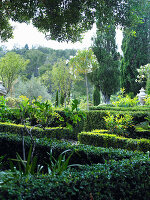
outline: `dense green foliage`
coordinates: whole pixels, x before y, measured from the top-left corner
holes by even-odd
[[[98,88],[96,87],[95,86],[93,93],[93,102],[94,106],[96,106],[100,104],[100,92]]]
[[[142,23],[138,25],[135,29],[135,35],[130,35],[127,29],[124,32],[123,45],[122,43],[123,56],[121,66],[121,87],[124,87],[127,93],[132,92],[135,94],[137,94],[141,86],[138,82],[134,82],[137,78],[138,73],[137,69],[142,65],[144,65],[150,62],[150,57],[149,59],[150,51],[150,44],[149,46],[150,40],[150,36],[149,38],[150,32],[150,28],[149,30],[150,22],[150,13],[148,7],[146,7],[147,9],[144,14],[143,18]]]
[[[8,93],[12,88],[14,82],[17,78],[19,74],[19,72],[24,70],[29,62],[29,60],[25,60],[22,56],[19,55],[14,52],[8,52],[7,54],[3,56],[0,60],[0,76],[6,88]]]
[[[38,127],[34,127],[26,126],[29,130],[30,129],[32,128],[32,132],[31,130],[32,135],[37,137],[38,138],[45,137],[49,138],[64,139],[77,139],[77,135],[73,132],[67,128],[54,127],[48,128],[43,129],[43,128]],[[13,133],[17,134],[21,136],[22,134],[22,130],[24,131],[24,135],[28,135],[28,133],[26,129],[23,125],[18,125],[11,123],[0,123],[0,131],[3,132]]]
[[[140,139],[136,139],[128,138],[120,136],[118,136],[115,134],[105,133],[101,133],[100,131],[98,131],[93,132],[82,132],[78,134],[78,138],[79,140],[82,144],[98,146],[104,147],[109,148],[107,147],[118,148],[132,150],[134,150],[146,152],[150,150],[150,140],[148,139],[143,139],[145,138]]]
[[[36,155],[38,159],[38,163],[45,166],[45,163],[48,163],[49,157],[47,153],[48,152],[52,149],[53,149],[53,156],[56,158],[62,152],[68,149],[69,149],[75,152],[74,153],[71,158],[70,163],[71,164],[82,164],[80,165],[89,164],[104,163],[106,159],[107,160],[111,160],[112,159],[118,161],[116,160],[131,159],[132,157],[139,156],[143,156],[145,155],[141,152],[135,152],[122,149],[114,149],[110,147],[110,148],[97,147],[81,144],[69,142],[64,140],[64,141],[57,140],[48,138],[39,138],[41,139],[36,139],[36,143],[35,154]],[[0,147],[1,155],[7,155],[5,159],[10,158],[16,158],[16,152],[18,152],[20,156],[21,154],[22,156],[22,138],[17,135],[8,133],[1,133],[0,136]],[[27,136],[25,136],[25,146],[28,151],[30,148],[31,142],[31,138]]]
[[[13,27],[10,26],[8,20],[11,19],[14,21],[23,22],[29,23],[31,19],[33,25],[38,28],[41,32],[47,33],[47,38],[60,41],[70,41],[68,40],[76,41],[82,38],[80,34],[90,29],[97,18],[100,22],[98,27],[102,27],[107,24],[111,24],[120,25],[124,27],[133,25],[140,21],[141,17],[139,10],[141,11],[147,0],[138,1],[130,0],[123,2],[122,0],[98,1],[90,0],[82,2],[83,1],[66,1],[62,0],[52,1],[46,1],[38,0],[28,1],[30,0],[22,1],[18,0],[14,1],[9,1],[5,0],[0,3],[0,14],[2,19],[0,25],[1,34],[0,35],[3,40],[10,38],[12,35],[12,31]]]
[[[143,199],[148,199],[150,194],[149,190],[150,184],[150,180],[149,176],[150,170],[150,161],[146,158],[135,158],[137,159],[125,160],[119,162],[111,161],[102,165],[101,164],[89,166],[88,165],[81,168],[79,172],[73,171],[73,170],[65,173],[64,175],[54,177],[41,175],[37,177],[31,176],[26,183],[26,178],[17,178],[12,181],[8,182],[5,186],[3,184],[0,189],[0,198],[3,199],[5,198],[10,199],[29,199],[33,200],[40,199],[70,199],[87,200],[92,199],[103,200],[103,199],[107,200],[132,199],[136,200]],[[8,180],[4,173],[2,174],[2,181]]]
[[[67,149],[74,150],[69,163],[72,164],[77,163],[82,165],[80,167],[71,169],[64,172],[60,175],[50,176],[46,174],[36,174],[28,176],[20,176],[18,173],[7,171],[0,173],[1,181],[0,194],[0,198],[15,199],[38,199],[38,198],[45,199],[65,199],[72,198],[83,199],[83,198],[88,200],[90,197],[98,199],[110,199],[114,200],[122,198],[129,198],[137,200],[140,198],[148,199],[149,195],[149,184],[150,182],[148,174],[150,173],[149,160],[148,155],[141,153],[120,149],[106,148],[75,144],[60,141],[48,140],[40,138],[42,139],[37,141],[35,154],[38,158],[37,162],[41,164],[49,163],[49,156],[47,153],[51,149],[53,149],[53,154],[54,158],[58,158],[63,151]],[[8,158],[15,158],[15,152],[21,153],[21,140],[18,136],[0,133],[0,151],[6,153]],[[26,137],[25,140],[29,150],[30,147],[30,139]],[[29,172],[30,168],[30,164],[28,167],[25,172]],[[26,187],[28,183],[28,188]]]
[[[115,41],[115,27],[111,26],[104,32],[98,30],[97,32],[97,36],[94,40],[94,43],[92,48],[97,59],[99,64],[98,68],[94,71],[92,72],[90,76],[93,83],[102,93],[103,94],[105,103],[108,103],[110,100],[110,95],[115,93],[119,88],[120,87],[119,78],[119,55],[117,52],[117,47]]]

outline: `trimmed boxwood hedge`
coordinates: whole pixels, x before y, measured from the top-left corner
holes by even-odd
[[[150,160],[146,158],[136,158],[136,159],[117,161],[111,161],[104,164],[100,164],[88,166],[89,165],[84,166],[78,171],[73,170],[66,172],[60,176],[54,176],[42,175],[37,177],[33,176],[28,177],[28,179],[25,177],[17,177],[10,181],[0,187],[0,199],[19,200],[28,200],[26,199],[35,200],[39,199],[42,200],[48,199],[51,200],[57,199],[58,200],[67,200],[72,199],[83,200],[121,200],[119,199],[128,200],[132,199],[137,200],[148,200],[150,196]],[[6,177],[4,180],[4,174],[2,173],[3,179],[2,177],[1,181],[6,180]]]
[[[145,152],[150,151],[150,140],[146,139],[136,139],[128,138],[120,136],[118,136],[114,134],[104,133],[98,132],[94,131],[96,132],[82,132],[78,134],[78,138],[79,142],[84,144],[97,146],[106,147],[120,148],[125,149],[132,150],[136,150]]]
[[[123,111],[143,111],[150,112],[150,106],[141,106],[127,107],[122,107],[110,105],[102,105],[100,106],[92,106],[88,108],[91,110],[108,110]]]
[[[68,149],[72,150],[75,152],[74,153],[70,160],[71,164],[85,164],[100,163],[104,163],[106,159],[107,160],[111,160],[112,159],[116,160],[129,159],[138,155],[139,156],[144,156],[145,154],[141,152],[136,152],[120,149],[107,148],[97,147],[81,144],[69,142],[67,141],[60,141],[48,138],[35,138],[36,140],[36,144],[35,155],[37,155],[39,164],[45,165],[44,164],[49,161],[49,157],[47,153],[48,152],[50,152],[50,149],[53,149],[53,156],[57,158],[60,153]],[[16,152],[18,152],[21,156],[22,154],[22,138],[17,135],[8,133],[0,133],[0,149],[1,155],[6,155],[5,159],[10,158],[16,158]],[[26,152],[28,152],[31,142],[30,138],[27,136],[25,136],[25,146]]]
[[[122,115],[127,114],[129,114],[133,116],[133,123],[136,124],[137,124],[141,122],[145,121],[145,117],[149,114],[148,113],[147,111],[125,111],[117,110],[119,111],[114,110],[96,110],[92,111],[86,112],[86,119],[84,120],[84,124],[82,132],[83,131],[90,131],[96,129],[106,129],[105,120],[104,121],[103,117],[107,116],[107,112],[109,111],[111,115],[112,114],[114,115],[118,114]]]
[[[44,137],[60,139],[69,139],[76,140],[77,138],[77,133],[74,132],[74,131],[67,129],[69,128],[54,127],[48,128],[42,129],[44,128],[34,127],[31,132],[33,136],[40,137]],[[28,135],[27,131],[26,130],[23,125],[10,123],[2,123],[1,121],[0,126],[0,131],[3,132],[8,132],[17,134],[22,135],[22,130],[24,133],[24,135]],[[29,129],[33,128],[31,126],[27,126],[28,130]]]

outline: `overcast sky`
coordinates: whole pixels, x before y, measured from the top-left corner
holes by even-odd
[[[1,41],[0,44],[6,46],[8,50],[10,50],[15,46],[19,48],[21,48],[28,44],[29,48],[36,47],[40,46],[47,47],[54,49],[82,49],[90,47],[91,43],[91,37],[95,35],[96,31],[96,26],[94,25],[92,30],[88,31],[84,36],[82,43],[78,42],[73,44],[73,43],[70,42],[68,43],[63,42],[61,43],[54,41],[45,39],[45,35],[37,30],[32,24],[28,25],[24,23],[20,24],[20,23],[13,22],[11,23],[14,27],[14,37],[13,39],[9,39],[8,42],[2,43]],[[117,43],[119,46],[119,52],[122,39],[122,35],[121,31],[117,31]]]

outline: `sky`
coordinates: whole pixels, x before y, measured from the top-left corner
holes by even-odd
[[[37,30],[32,24],[26,25],[28,24],[23,23],[11,22],[11,23],[14,28],[14,37],[13,39],[9,39],[8,42],[0,42],[0,46],[5,45],[9,51],[15,47],[22,48],[27,44],[28,44],[29,48],[36,47],[40,46],[47,47],[54,49],[85,49],[91,46],[92,43],[91,38],[91,37],[95,35],[96,31],[96,26],[94,23],[93,29],[84,34],[84,38],[82,41],[82,43],[78,42],[74,43],[74,44],[70,42],[69,43],[63,42],[60,43],[56,41],[50,40],[46,40],[45,35]],[[117,37],[118,51],[121,51],[122,33],[120,30],[117,30]]]

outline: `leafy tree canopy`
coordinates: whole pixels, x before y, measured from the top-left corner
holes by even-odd
[[[28,23],[32,20],[33,25],[43,32],[48,34],[48,38],[53,39],[59,41],[68,41],[70,40],[74,42],[81,39],[81,33],[85,32],[91,28],[94,22],[98,19],[101,23],[97,24],[100,28],[107,24],[113,23],[116,25],[120,25],[124,27],[132,25],[141,20],[139,9],[142,10],[144,5],[149,0],[108,0],[83,0],[85,1],[77,0],[17,0],[13,1],[9,0],[3,0],[0,4],[0,18],[2,19],[0,22],[0,36],[3,41],[11,37],[12,37],[12,28],[9,23],[9,19],[20,22],[24,22]],[[139,15],[136,14],[139,13]]]
[[[19,55],[14,52],[8,52],[5,56],[0,59],[0,75],[5,86],[7,88],[7,92],[9,92],[11,88],[13,83],[17,78],[19,74],[20,71],[25,69],[26,66],[29,62],[29,60],[26,60],[24,59]]]

